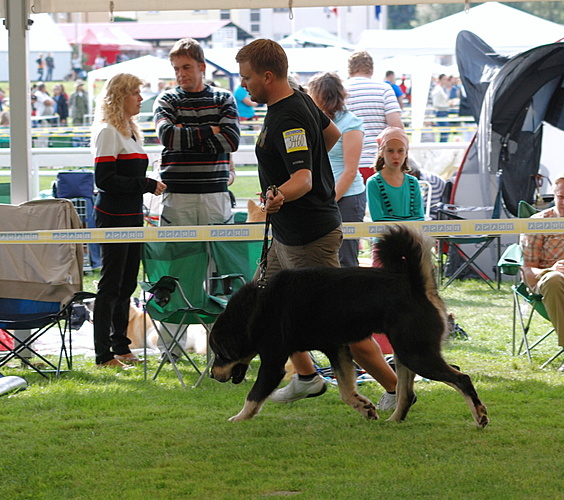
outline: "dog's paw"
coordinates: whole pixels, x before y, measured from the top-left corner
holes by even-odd
[[[350,406],[361,414],[361,415],[370,420],[377,420],[379,417],[375,405],[367,398],[356,393],[350,402],[347,401]]]
[[[398,414],[397,416],[394,412],[387,420],[389,422],[393,422],[400,423],[404,420]]]
[[[365,417],[369,420],[378,420],[379,416],[376,410],[376,407],[372,404],[369,405],[365,407],[366,412]]]
[[[241,411],[236,415],[230,418],[229,421],[234,422],[238,421],[247,420],[253,418],[260,410],[262,403],[253,402],[253,401],[246,400],[245,404]]]
[[[486,407],[482,405],[482,406],[477,408],[478,412],[476,419],[476,424],[478,428],[483,428],[487,426],[489,422],[489,417],[488,419]]]
[[[239,414],[233,416],[228,419],[229,422],[236,422],[246,420],[250,418],[248,417],[241,416],[240,412]]]

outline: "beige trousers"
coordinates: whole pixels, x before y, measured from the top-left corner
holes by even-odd
[[[558,344],[564,347],[564,274],[556,271],[551,271],[543,274],[534,291],[543,295],[543,303],[558,336]]]

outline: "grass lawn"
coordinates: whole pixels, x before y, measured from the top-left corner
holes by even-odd
[[[260,192],[260,187],[258,179],[258,175],[252,176],[248,176],[238,175],[234,183],[230,186],[230,190],[234,193],[237,199],[242,199],[251,198],[257,201],[258,197],[256,193]],[[56,172],[54,172],[52,176],[39,176],[39,191],[52,189],[52,184],[56,179]],[[236,168],[238,172],[251,171],[256,171],[256,166],[240,166]],[[5,183],[9,182],[9,177],[0,176],[0,183]]]
[[[448,341],[444,356],[471,376],[492,420],[485,430],[476,429],[466,404],[458,393],[444,384],[420,380],[416,385],[418,401],[400,426],[384,421],[390,414],[382,411],[380,421],[367,421],[342,403],[334,386],[324,396],[284,405],[268,403],[254,420],[231,424],[226,419],[239,411],[259,366],[256,360],[247,381],[238,386],[206,379],[199,389],[182,389],[169,366],[156,381],[144,381],[141,367],[122,373],[94,368],[92,359],[76,358],[74,371],[50,382],[33,375],[25,375],[31,386],[21,393],[0,397],[2,440],[0,467],[3,498],[64,499],[148,498],[245,499],[292,496],[307,499],[510,499],[563,498],[562,455],[564,448],[564,374],[557,373],[558,362],[542,371],[537,367],[557,348],[554,337],[541,346],[530,365],[524,357],[511,357],[511,296],[507,283],[499,293],[476,281],[456,282],[442,293],[455,317],[471,339]],[[360,391],[375,402],[383,392],[377,384],[363,384]],[[196,373],[183,366],[186,379],[196,381]],[[156,359],[149,360],[150,369],[156,368]]]

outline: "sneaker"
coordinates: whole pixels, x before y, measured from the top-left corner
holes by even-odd
[[[394,410],[396,407],[396,394],[392,394],[385,392],[377,403],[376,408],[383,411]]]
[[[270,397],[271,400],[280,403],[284,403],[296,401],[301,399],[319,396],[326,392],[327,388],[327,385],[325,381],[321,376],[317,375],[311,380],[306,381],[300,380],[298,374],[294,374],[291,378],[290,383],[286,386],[273,392]]]
[[[376,408],[383,411],[392,410],[396,409],[396,394],[392,394],[385,392],[380,399],[376,406]],[[417,397],[415,394],[413,397],[412,405],[417,402]]]

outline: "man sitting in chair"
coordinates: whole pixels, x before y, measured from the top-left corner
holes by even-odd
[[[564,234],[522,234],[519,241],[523,251],[524,263],[523,267],[524,279],[529,288],[536,293],[540,293],[543,297],[542,301],[558,336],[558,344],[564,347]],[[532,216],[532,218],[551,218],[564,217],[564,172],[555,179],[553,184],[554,200],[555,205]]]

